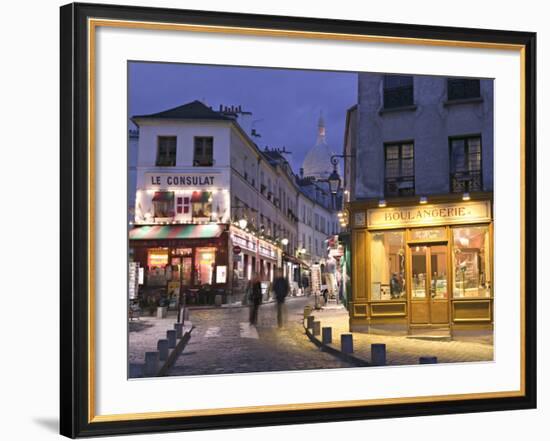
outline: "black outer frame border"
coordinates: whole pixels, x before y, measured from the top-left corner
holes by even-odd
[[[76,3],[62,6],[60,12],[60,297],[60,433],[71,438],[78,437],[185,430],[196,430],[383,418],[536,408],[536,33],[402,24],[231,13]],[[235,414],[229,415],[166,418],[145,420],[88,423],[88,308],[87,299],[88,243],[87,200],[88,196],[87,45],[87,18],[97,18],[291,30],[304,31],[513,44],[525,45],[525,195],[525,336],[525,396],[519,397],[458,400],[439,402],[400,404]]]

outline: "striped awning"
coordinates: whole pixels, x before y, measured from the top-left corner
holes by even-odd
[[[140,226],[132,228],[129,233],[129,240],[147,240],[170,239],[194,239],[217,238],[224,232],[224,225],[212,224],[208,224],[206,225],[158,225]]]
[[[210,201],[211,196],[211,192],[205,191],[193,191],[191,198],[191,202],[196,203],[206,203]]]
[[[153,197],[152,200],[154,202],[173,202],[174,198],[174,192],[162,191],[158,191],[160,192],[155,192]]]

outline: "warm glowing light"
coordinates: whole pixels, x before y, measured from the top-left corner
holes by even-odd
[[[283,238],[281,241],[282,245],[286,246],[287,244],[288,246],[289,240],[287,238]]]
[[[248,225],[248,221],[244,218],[243,218],[238,221],[239,228],[240,227],[242,229],[246,229],[247,225]]]
[[[337,216],[338,214],[338,217],[342,217],[345,215],[341,212],[338,212]]]
[[[427,204],[428,200],[427,197],[423,196],[420,199],[420,204]]]
[[[467,192],[465,192],[462,197],[462,200],[465,201],[469,201],[471,198],[469,193]]]
[[[384,199],[380,199],[382,200],[379,200],[378,205],[380,207],[382,208],[387,206],[385,205],[387,205],[385,200]]]

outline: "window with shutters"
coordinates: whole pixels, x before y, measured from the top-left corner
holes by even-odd
[[[414,97],[413,78],[412,76],[398,75],[385,75],[384,78],[383,105],[384,109],[390,109],[415,105],[414,104]]]
[[[461,193],[482,190],[481,155],[481,136],[468,136],[470,137],[450,138],[449,142],[450,146],[450,169],[451,173],[450,180],[451,192],[456,193]]]
[[[177,139],[175,136],[159,136],[157,139],[157,147],[156,166],[163,167],[172,166],[176,166],[176,161]]]
[[[447,79],[447,92],[449,101],[455,100],[459,100],[476,98],[480,98],[480,79]]]
[[[407,142],[405,143],[394,143],[385,145],[385,190],[384,192],[386,196],[399,196],[414,195],[415,191],[414,164],[414,142]]]
[[[214,166],[213,149],[213,137],[194,137],[194,153],[193,166]]]

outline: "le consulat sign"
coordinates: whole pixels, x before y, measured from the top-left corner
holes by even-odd
[[[487,222],[491,220],[491,210],[489,201],[473,201],[471,202],[466,202],[430,205],[423,205],[404,207],[396,207],[380,208],[367,210],[367,227],[372,228],[391,228],[421,226],[439,225],[458,224],[482,222]]]
[[[182,188],[223,186],[227,184],[223,178],[219,173],[202,174],[186,173],[145,173],[145,183],[147,187],[158,188],[178,187]]]

